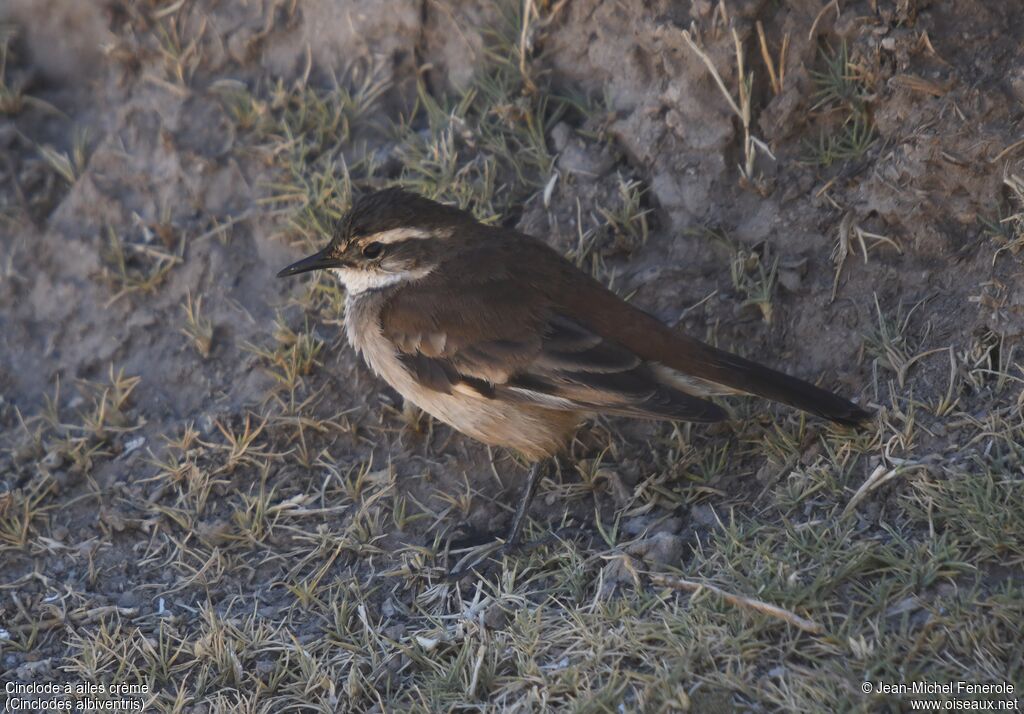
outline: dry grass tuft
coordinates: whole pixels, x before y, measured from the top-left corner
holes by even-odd
[[[212,292],[171,292],[166,283],[187,270],[185,229],[168,219],[156,225],[110,226],[100,238],[102,298],[143,311],[162,302],[179,350],[184,335],[206,369],[196,379],[223,371],[202,414],[174,414],[161,385],[136,375],[129,354],[98,358],[57,382],[41,408],[28,415],[0,399],[0,673],[9,680],[148,684],[147,712],[403,711],[896,711],[906,699],[862,693],[863,681],[1024,681],[1020,632],[1024,614],[1024,373],[1011,337],[992,329],[952,341],[929,302],[876,296],[850,308],[871,316],[869,329],[851,328],[871,377],[866,396],[880,415],[861,431],[839,428],[788,410],[737,401],[733,420],[711,428],[689,424],[631,426],[599,420],[572,445],[573,466],[543,482],[525,549],[498,558],[478,545],[503,527],[523,469],[500,454],[484,454],[432,421],[397,406],[389,392],[341,359],[344,294],[332,280],[312,280],[307,291],[269,309],[263,334],[231,352],[227,307]],[[539,53],[565,2],[496,2],[477,81],[459,96],[435,96],[422,81],[414,107],[388,128],[380,110],[390,88],[372,68],[318,81],[312,67],[296,80],[204,81],[215,27],[204,21],[202,2],[126,3],[123,32],[109,52],[116,61],[144,57],[140,80],[183,97],[206,86],[232,123],[231,161],[258,163],[272,179],[258,187],[260,215],[296,250],[317,248],[357,191],[393,182],[470,209],[484,221],[513,220],[529,201],[548,203],[559,177],[550,129],[566,116],[596,121],[606,108],[553,93]],[[625,259],[657,237],[645,183],[608,172],[613,201],[592,212],[576,202],[569,258],[603,278],[603,247]],[[863,112],[867,86],[844,47],[826,52],[813,113],[834,116],[837,132],[811,151],[820,166],[869,158],[875,131]],[[756,329],[784,331],[779,274],[786,258],[715,236],[728,247],[732,288]],[[752,72],[722,1],[712,12],[713,25],[732,46],[738,81],[731,91],[697,42],[687,35],[741,124],[744,180],[757,184]],[[863,229],[850,210],[833,257],[837,281],[851,254],[882,263],[899,240]],[[999,261],[1016,260],[1024,232],[1024,188],[1010,172],[1011,210],[992,226]],[[757,37],[772,93],[785,91],[785,38],[774,61],[762,30]],[[86,171],[84,150],[46,158],[69,183]],[[0,33],[0,113],[18,109],[19,91],[3,83],[7,42]],[[245,378],[261,386],[262,399],[240,405],[221,393]],[[265,32],[292,21],[299,4],[277,1]],[[1009,288],[994,279],[977,301],[996,305]],[[466,578],[448,578],[461,562],[479,564]],[[713,314],[712,293],[691,307]],[[708,318],[706,338],[718,341],[717,321]],[[827,280],[814,294],[826,310]],[[825,241],[817,258],[828,269]]]

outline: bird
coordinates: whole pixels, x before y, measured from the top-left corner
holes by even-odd
[[[716,422],[728,419],[728,413],[710,398],[729,395],[750,395],[778,402],[843,425],[855,426],[869,419],[873,413],[827,390],[687,336],[618,296],[540,239],[509,228],[481,223],[469,212],[393,186],[357,196],[347,213],[330,227],[330,242],[321,250],[280,270],[278,278],[327,269],[346,289],[345,328],[348,342],[375,373],[419,409],[478,441],[518,452],[530,466],[503,548],[516,545],[537,487],[588,415],[604,414],[654,420]]]

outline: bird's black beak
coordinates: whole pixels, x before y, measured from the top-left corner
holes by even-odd
[[[340,266],[341,262],[334,258],[329,257],[324,250],[300,260],[288,266],[277,273],[277,278],[291,276],[310,271],[331,268]]]

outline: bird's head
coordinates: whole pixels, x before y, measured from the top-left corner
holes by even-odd
[[[363,195],[356,200],[350,210],[337,225],[329,243],[324,249],[281,270],[277,277],[284,277],[315,270],[328,269],[334,272],[351,295],[424,277],[438,266],[450,248],[447,244],[458,226],[473,221],[472,216],[463,211],[396,188],[390,188]]]

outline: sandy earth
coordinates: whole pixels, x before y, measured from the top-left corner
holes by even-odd
[[[272,277],[316,242],[288,196],[287,139],[249,127],[230,99],[242,87],[273,117],[279,86],[355,86],[371,73],[387,89],[345,140],[337,123],[320,146],[353,167],[373,156],[380,166],[364,186],[398,179],[405,156],[391,129],[416,102],[416,77],[435,98],[471,86],[499,10],[487,3],[340,0],[217,2],[6,0],[0,7],[9,34],[0,105],[0,513],[8,521],[0,557],[0,626],[14,631],[55,587],[81,608],[116,607],[140,617],[208,601],[215,610],[239,599],[270,614],[292,600],[285,588],[264,587],[291,578],[298,546],[287,528],[238,546],[239,517],[259,494],[325,511],[304,527],[356,522],[361,516],[331,485],[362,471],[370,484],[395,482],[410,511],[428,515],[401,529],[388,520],[366,546],[330,560],[326,579],[359,578],[410,562],[387,552],[453,533],[501,531],[523,467],[409,411],[345,346],[338,296]],[[891,412],[940,399],[949,384],[950,350],[999,368],[1024,333],[1024,272],[1011,235],[986,227],[1015,208],[1003,178],[1024,170],[1024,6],[1012,1],[841,2],[841,14],[810,0],[729,2],[727,12],[753,72],[751,134],[763,144],[744,179],[744,127],[681,32],[693,24],[734,98],[737,81],[733,40],[715,3],[573,1],[547,4],[528,38],[536,81],[548,91],[596,109],[564,114],[545,133],[552,174],[514,185],[493,219],[543,237],[567,253],[596,225],[586,262],[622,294],[680,328]],[[601,475],[596,498],[572,488],[579,476],[570,473],[533,510],[538,523],[591,525],[596,508],[610,519],[635,486],[653,472],[672,473],[673,445],[683,437],[670,426],[604,420],[580,436],[573,453]],[[658,505],[624,520],[633,533],[668,515],[672,566],[695,536],[714,525],[706,510],[757,498],[768,457],[754,447],[708,484],[710,499],[685,507]],[[19,649],[0,644],[2,678],[51,679],[75,649],[74,638],[57,628]],[[264,351],[293,345],[274,320],[322,345],[296,390],[283,389]],[[761,407],[741,406],[742,429],[693,430],[693,444],[760,443],[772,419]],[[819,162],[823,138],[842,135],[850,104],[862,108],[873,139],[864,151]],[[821,96],[827,54],[843,45],[858,68],[853,102]],[[618,206],[621,185],[639,186],[648,235],[610,229],[599,209]],[[168,461],[188,462],[187,451],[170,445],[195,428],[195,469],[210,475],[206,503],[189,502],[188,475],[168,477]],[[872,344],[881,316],[898,331],[905,359],[935,349],[902,371]],[[764,69],[754,22],[761,21],[773,56],[788,35],[784,80],[775,93]],[[185,334],[184,302],[199,297],[212,332],[206,357]],[[930,415],[913,448],[946,455],[954,437]],[[232,554],[216,566],[172,554],[174,542]],[[982,419],[996,398],[984,389],[964,393],[958,409]],[[228,434],[245,430],[263,424],[249,452],[234,454]],[[749,285],[773,265],[777,272],[764,307]],[[137,381],[122,402],[106,388],[118,371]],[[19,539],[16,513],[27,500],[42,509]],[[866,455],[847,471],[854,489],[878,464]],[[889,485],[868,497],[869,513],[892,494]],[[295,623],[296,636],[316,638],[318,623]],[[110,406],[96,429],[88,421],[97,403]],[[458,499],[468,490],[488,496],[463,509]],[[116,234],[128,272],[120,275]]]

